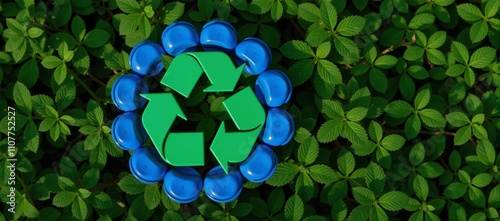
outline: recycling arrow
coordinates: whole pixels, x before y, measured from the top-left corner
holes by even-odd
[[[233,91],[245,65],[235,68],[233,62],[225,53],[219,52],[190,52],[188,53],[184,53],[175,57],[161,81],[162,84],[171,88],[182,95],[187,98],[193,90],[197,82],[203,73],[205,73],[212,84],[212,85],[203,90],[206,92],[229,92]]]
[[[153,143],[161,157],[168,163],[174,166],[199,166],[204,165],[204,146],[203,133],[199,132],[177,133],[168,133],[176,117],[178,116],[185,120],[188,120],[179,106],[172,93],[150,93],[148,94],[141,94],[142,97],[146,98],[149,102],[142,116],[142,122]]]
[[[265,113],[256,96],[250,87],[245,88],[224,101],[222,102],[236,126],[240,131],[236,132],[230,132],[226,131],[226,126],[225,122],[222,122],[210,147],[211,151],[225,172],[228,173],[228,162],[240,162],[246,159],[251,151],[254,144],[264,124],[265,118]]]

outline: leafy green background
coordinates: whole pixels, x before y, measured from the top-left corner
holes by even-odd
[[[7,106],[16,107],[16,213],[7,212],[8,205],[3,206],[0,220],[23,219],[60,220],[364,220],[500,220],[499,150],[500,144],[500,64],[498,60],[500,45],[500,0],[355,0],[254,0],[249,3],[243,0],[186,0],[169,2],[157,0],[58,0],[49,1],[18,0],[0,2],[0,88],[0,151],[0,201],[7,202],[9,193],[7,164],[8,129]],[[110,125],[119,112],[110,100],[110,87],[117,77],[129,72],[128,55],[134,44],[146,39],[159,42],[161,31],[176,20],[190,21],[199,29],[211,19],[225,19],[235,26],[241,39],[251,36],[262,38],[273,50],[272,68],[284,70],[294,85],[292,100],[283,107],[291,113],[296,123],[294,139],[287,146],[274,148],[280,162],[274,176],[264,183],[245,183],[245,189],[237,200],[223,204],[212,203],[203,193],[194,203],[180,205],[168,199],[159,184],[146,185],[137,181],[128,171],[129,153],[119,149],[110,137]],[[190,122],[179,126],[204,131],[208,142],[219,123],[228,118],[221,101],[231,94],[217,93],[205,95],[202,91],[209,81],[202,79],[191,97],[181,101],[188,111]],[[256,77],[245,74],[240,80],[240,86],[252,85]],[[170,90],[159,86],[157,78],[147,80],[152,90]],[[164,55],[162,60],[167,67],[172,58]],[[208,157],[208,165],[214,166],[213,158]]]

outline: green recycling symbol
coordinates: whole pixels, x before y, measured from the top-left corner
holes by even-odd
[[[203,166],[205,153],[203,132],[169,132],[177,116],[185,120],[188,120],[171,91],[162,93],[149,93],[140,95],[149,101],[142,116],[142,123],[159,154],[166,162],[173,166]],[[222,122],[210,146],[210,150],[226,173],[228,173],[228,163],[237,163],[245,160],[248,156],[263,127],[266,115],[264,110],[250,86],[246,87],[222,102],[225,107],[238,131],[228,131],[226,121]],[[209,87],[205,88],[203,92],[229,92],[233,91],[244,68],[244,64],[239,67],[235,67],[230,57],[223,52],[190,52],[179,55],[174,58],[167,71],[161,80],[161,84],[169,87],[184,97],[188,98],[202,74],[205,73],[211,83]]]

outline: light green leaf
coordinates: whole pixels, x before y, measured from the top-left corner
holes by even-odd
[[[342,119],[344,116],[344,111],[342,107],[338,101],[324,99],[322,102],[323,112],[329,117],[333,119]]]
[[[466,4],[461,4],[457,6],[457,11],[460,17],[465,20],[471,22],[476,21],[482,19],[483,15],[478,7],[474,5],[469,3],[464,3]]]
[[[442,65],[446,64],[446,59],[444,53],[437,49],[427,49],[426,52],[426,54],[430,62],[434,63],[432,64]]]
[[[346,118],[351,121],[357,122],[363,120],[361,119],[365,118],[368,111],[368,109],[363,107],[356,107],[352,109],[346,114]]]
[[[474,135],[475,136],[479,139],[484,140],[488,140],[488,134],[486,130],[483,126],[475,124],[473,125],[472,126],[472,131]]]
[[[363,187],[353,187],[352,190],[353,195],[357,202],[358,201],[360,204],[365,205],[371,205],[374,203],[376,199],[374,194],[370,189]]]
[[[283,55],[291,59],[299,60],[307,58],[314,57],[315,55],[313,51],[310,46],[306,43],[302,41],[294,40],[293,40],[284,44],[280,47],[280,51],[284,54]]]
[[[375,121],[371,121],[370,125],[369,126],[369,130],[368,132],[371,139],[377,142],[381,140],[383,135],[383,130],[379,123],[378,123]]]
[[[418,175],[416,175],[414,180],[413,183],[413,189],[418,198],[423,201],[426,201],[429,191],[429,187],[427,182],[422,176]]]
[[[372,209],[371,210],[372,205],[360,205],[353,209],[349,215],[348,220],[359,221],[364,221],[368,220],[370,214]]]
[[[176,21],[177,20],[184,14],[185,4],[181,2],[175,1],[165,5],[163,9],[165,15],[163,19],[163,24],[168,25],[169,25]]]
[[[57,67],[61,64],[62,64],[62,60],[55,56],[48,56],[44,58],[41,63],[45,68],[49,69],[53,69]]]
[[[83,40],[83,44],[91,48],[96,48],[102,46],[107,43],[108,40],[110,36],[106,31],[99,29],[95,29],[93,30],[92,30],[87,34]]]
[[[340,35],[347,36],[353,36],[357,34],[362,31],[364,27],[366,22],[366,19],[360,16],[349,16],[345,18],[338,24],[336,30]]]
[[[299,168],[296,164],[288,162],[284,162],[286,163],[282,163],[278,164],[277,168],[274,174],[271,178],[267,180],[267,184],[271,185],[276,187],[285,185],[287,184],[295,177],[299,170]]]
[[[426,13],[422,13],[414,16],[411,20],[408,26],[408,28],[413,29],[417,29],[421,30],[434,23],[435,17],[434,15]]]
[[[353,155],[350,151],[348,151],[345,149],[343,149],[339,154],[339,155],[337,158],[337,163],[340,173],[341,171],[344,175],[348,175],[351,174],[355,167],[355,159]]]
[[[116,3],[119,8],[123,11],[127,13],[130,13],[141,12],[141,8],[138,2],[134,0],[117,0]]]
[[[486,139],[487,140],[481,140],[478,142],[476,152],[479,159],[481,163],[483,163],[485,165],[492,166],[493,164],[494,166],[496,153],[494,148],[490,141]]]
[[[488,32],[488,24],[487,22],[483,20],[484,21],[479,21],[474,23],[471,28],[470,31],[470,38],[473,43],[476,43],[481,41],[487,36]]]
[[[459,62],[463,64],[467,64],[469,60],[469,53],[467,48],[461,43],[457,41],[453,41],[451,45],[451,51],[453,54],[455,59]]]
[[[343,135],[352,143],[364,144],[368,141],[368,137],[366,132],[364,128],[358,123],[357,122],[347,121],[347,122],[344,126],[344,133]]]
[[[316,164],[314,165],[313,165],[308,168],[310,177],[317,182],[323,184],[328,184],[334,182],[336,182],[339,178],[336,172],[328,166],[323,164]]]
[[[330,31],[333,31],[337,23],[338,16],[337,13],[337,9],[328,1],[324,1],[321,5],[320,10],[321,20]],[[316,12],[316,10],[313,11]],[[299,10],[300,12],[300,7]],[[313,22],[315,21],[310,21]]]
[[[431,96],[430,89],[428,88],[425,89],[419,92],[416,96],[414,101],[414,105],[417,110],[420,110],[427,106],[430,100],[430,94]]]
[[[88,208],[85,202],[81,197],[77,196],[75,201],[74,199],[71,210],[74,217],[80,220],[85,220],[87,216],[88,212]]]
[[[72,203],[74,200],[76,196],[76,193],[68,191],[61,191],[56,194],[53,199],[53,205],[57,206],[58,207],[65,207]]]
[[[441,47],[444,44],[446,40],[446,32],[444,31],[440,31],[436,32],[430,36],[428,41],[427,43],[427,47],[433,49]]]
[[[394,101],[388,104],[385,109],[386,113],[390,116],[396,118],[404,118],[411,114],[414,110],[412,106],[405,101],[401,101],[397,100],[399,101]]]
[[[466,68],[464,65],[460,64],[455,64],[451,66],[446,70],[445,74],[452,77],[456,77],[461,75],[465,72]]]
[[[378,57],[374,63],[375,66],[382,69],[387,69],[393,67],[397,62],[398,61],[397,58],[391,55],[383,55],[379,57]]]
[[[285,207],[285,216],[287,220],[293,221],[297,221],[301,220],[304,213],[304,205],[301,199],[298,195],[292,195],[287,201]]]
[[[298,158],[299,162],[303,162],[307,165],[311,164],[315,161],[318,156],[319,152],[319,146],[315,138],[311,136],[302,143],[299,147],[298,154]]]
[[[271,9],[271,16],[274,22],[278,21],[280,19],[283,13],[283,6],[281,2],[282,1],[275,1],[272,8]]]
[[[14,101],[25,114],[30,115],[32,111],[32,103],[31,94],[29,90],[24,84],[20,82],[16,82],[14,85],[13,91],[13,95]]]
[[[421,59],[422,59],[423,55],[425,51],[422,47],[418,46],[411,46],[404,52],[403,57],[404,58],[409,61],[415,61]]]
[[[340,54],[343,58],[349,61],[355,62],[355,61],[359,60],[359,50],[356,44],[350,39],[345,37],[339,36],[337,36],[334,41],[334,43],[335,47]]]
[[[456,133],[454,137],[454,144],[455,146],[459,146],[464,144],[468,141],[471,136],[472,132],[471,131],[471,126],[466,126],[461,128],[456,132]]]
[[[436,110],[432,109],[423,109],[418,112],[420,118],[427,126],[435,128],[441,128],[445,126],[446,125],[446,121],[442,114]]]
[[[319,58],[326,58],[329,54],[331,50],[331,43],[329,42],[322,42],[317,48],[316,52],[316,56]]]
[[[151,210],[156,208],[160,203],[160,199],[161,197],[159,189],[157,184],[156,183],[154,184],[150,184],[145,186],[144,193],[144,202],[147,208]]]
[[[460,112],[453,112],[447,115],[446,116],[447,121],[453,126],[456,127],[461,127],[466,125],[470,123],[470,121],[466,115],[464,113]]]
[[[318,22],[320,19],[320,14],[322,14],[322,13],[318,7],[314,4],[310,3],[303,3],[298,6],[298,17],[303,19],[309,22]],[[273,1],[268,1],[271,2]]]
[[[490,64],[492,62],[495,57],[496,51],[494,48],[490,47],[484,47],[477,49],[472,55],[469,64],[471,67],[478,68],[483,68]]]
[[[484,208],[485,206],[486,201],[485,196],[481,189],[480,189],[476,187],[472,186],[469,188],[468,195],[468,196],[472,203],[474,205],[481,208]]]
[[[317,136],[319,142],[326,143],[330,142],[338,138],[338,137],[341,133],[343,128],[343,124],[342,121],[338,120],[330,120],[326,122],[319,128]]]
[[[487,173],[480,173],[473,178],[471,182],[474,186],[481,188],[485,187],[490,184],[493,178],[493,176]]]
[[[319,60],[317,67],[317,70],[320,77],[326,82],[334,85],[341,84],[342,82],[342,77],[340,71],[334,63],[330,61],[326,60]]]
[[[386,149],[390,151],[395,151],[401,149],[405,143],[405,139],[401,136],[396,134],[392,134],[387,136],[381,141],[381,145]]]
[[[397,191],[392,191],[387,193],[386,193],[379,198],[378,201],[379,205],[383,207],[385,209],[389,211],[398,211],[402,209],[406,206],[409,199],[407,195],[404,193]]]
[[[130,174],[121,179],[118,183],[118,186],[125,192],[129,194],[138,194],[144,192],[146,186],[147,185],[139,181],[133,176]]]

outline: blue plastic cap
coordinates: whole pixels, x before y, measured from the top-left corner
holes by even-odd
[[[237,45],[235,49],[237,67],[246,62],[246,65],[244,71],[249,74],[256,75],[261,73],[265,71],[268,67],[272,60],[272,54],[270,49],[267,44],[260,39],[252,37],[248,37],[250,38],[246,38]]]
[[[144,128],[142,123],[141,116],[133,112],[125,112],[115,118],[111,126],[111,134],[114,141],[120,148],[127,151],[134,150],[138,148],[148,139],[148,135]]]
[[[146,83],[143,79],[136,75],[131,74],[127,74],[118,78],[114,83],[111,90],[111,97],[116,107],[123,111],[134,111],[143,107],[147,100],[143,98],[139,95],[143,93],[148,93],[148,87]]]
[[[129,59],[129,63],[132,70],[138,75],[142,77],[149,76],[154,76],[160,73],[164,68],[164,67],[161,61],[161,55],[166,53],[162,46],[150,40],[146,40],[141,42],[134,46],[130,54]]]
[[[242,190],[243,186],[243,182],[242,177],[239,171],[229,166],[229,172],[227,175],[224,171],[221,166],[216,166],[209,171],[206,176],[204,182],[204,190],[207,196],[212,200],[216,202],[223,203],[231,202],[237,198],[240,194]]]
[[[255,92],[257,97],[261,103],[270,107],[278,107],[288,102],[291,96],[292,92],[292,87],[291,82],[285,73],[281,71],[277,70],[268,70],[259,75],[256,81]]]
[[[226,53],[233,51],[236,46],[237,42],[237,33],[233,26],[229,23],[225,21],[221,20],[214,20],[205,24],[201,32],[200,37],[200,42],[202,46],[205,51],[222,51]]]
[[[263,182],[269,179],[274,173],[276,171],[278,159],[274,151],[268,146],[264,144],[258,144],[254,149],[251,155],[245,160],[240,164],[240,171],[243,176],[248,180],[252,182],[258,183]]]
[[[162,43],[165,50],[168,54],[172,56],[176,56],[182,53],[195,51],[199,43],[199,35],[197,29],[190,23],[182,21],[177,21],[166,27],[162,34]]]
[[[202,179],[199,173],[194,169],[190,167],[176,167],[168,171],[164,178],[164,183],[163,188],[167,196],[176,202],[181,203],[188,203],[192,202],[197,199],[197,198],[201,192],[203,184]]]
[[[129,160],[129,165],[131,173],[140,181],[146,184],[151,184],[155,183],[159,181],[164,177],[167,172],[167,164],[162,161],[157,151],[154,147],[142,147],[135,150]]]
[[[294,122],[291,115],[286,111],[282,109],[278,108],[271,108],[268,112],[264,128],[261,134],[261,138],[262,142],[271,146],[282,146],[286,144],[290,141],[293,136],[295,127]]]

